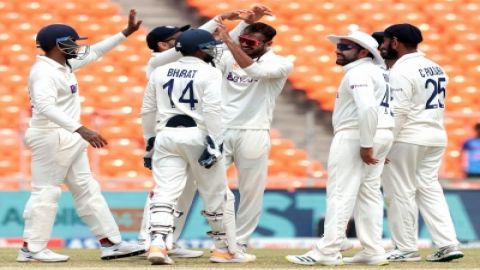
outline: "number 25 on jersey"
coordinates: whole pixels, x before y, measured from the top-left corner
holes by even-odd
[[[425,109],[431,109],[444,108],[444,100],[446,95],[446,91],[445,87],[446,79],[445,77],[438,77],[437,79],[431,78],[427,80],[426,79],[425,86],[426,90],[432,90],[431,94],[426,103],[426,105]]]

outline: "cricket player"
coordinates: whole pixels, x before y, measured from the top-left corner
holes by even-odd
[[[147,36],[147,45],[154,52],[147,66],[147,78],[156,67],[170,63],[179,59],[182,57],[181,53],[174,49],[174,43],[176,38],[183,32],[189,29],[189,24],[181,27],[167,26],[162,26],[154,28]],[[186,219],[197,189],[194,181],[196,176],[190,176],[185,188],[177,203],[177,210],[183,214],[175,218],[174,245],[173,249],[169,250],[169,257],[193,258],[203,256],[203,251],[191,250],[182,248],[176,244],[182,232]],[[271,10],[265,6],[256,4],[249,9],[238,10],[222,13],[198,28],[203,29],[211,33],[215,31],[220,23],[225,20],[240,20],[240,23],[229,33],[233,39],[237,39],[243,29],[248,25],[262,18],[263,16],[271,14]],[[150,210],[149,209],[150,199],[148,196],[144,210],[144,214],[139,234],[139,244],[145,243],[148,251],[149,239],[149,235],[147,231]],[[145,159],[145,166],[151,169],[151,157],[153,153],[153,146],[154,140],[149,140],[150,145],[147,145],[148,150]]]
[[[395,141],[389,154],[390,163],[385,167],[384,177],[385,195],[388,217],[393,240],[397,247],[389,254],[388,259],[392,261],[416,261],[421,260],[417,245],[417,211],[417,206],[432,236],[434,244],[440,247],[438,251],[428,256],[426,261],[450,261],[465,256],[458,248],[458,243],[455,230],[443,192],[442,188],[438,180],[438,173],[447,142],[447,136],[443,123],[443,118],[445,107],[445,99],[448,76],[443,68],[417,51],[417,46],[423,39],[421,32],[417,27],[410,24],[395,24],[384,30],[384,42],[379,49],[384,57],[397,59],[395,63],[390,70],[391,85],[395,102]]]
[[[227,185],[225,164],[222,160],[223,128],[221,118],[221,73],[209,64],[219,53],[218,41],[213,38],[212,34],[204,30],[194,29],[183,32],[176,40],[175,49],[181,52],[184,57],[177,61],[157,68],[151,75],[145,94],[141,112],[145,139],[155,137],[154,152],[152,160],[153,173],[156,184],[150,202],[150,229],[152,240],[149,251],[148,260],[155,264],[174,264],[173,260],[168,255],[168,250],[173,248],[174,215],[176,215],[176,203],[186,184],[187,175],[195,175],[198,190],[204,202],[204,209],[202,213],[208,221],[212,229],[208,234],[213,238],[216,249],[222,250],[236,258],[238,263],[252,261],[240,253],[235,253],[235,239],[229,244],[226,228],[231,226],[225,224],[229,220],[223,219],[227,201]]]
[[[130,10],[128,25],[122,32],[91,46],[77,44],[78,40],[83,40],[72,27],[62,24],[51,24],[41,29],[36,36],[37,46],[44,51],[45,55],[37,56],[37,60],[30,71],[28,87],[32,109],[32,119],[25,135],[25,144],[32,150],[32,191],[24,211],[25,226],[24,231],[24,246],[18,251],[17,262],[64,262],[70,258],[47,249],[47,245],[53,226],[61,193],[60,184],[65,183],[71,192],[79,215],[101,243],[101,258],[106,260],[136,255],[145,252],[143,247],[123,242],[117,225],[100,191],[98,182],[93,178],[90,168],[86,149],[89,143],[96,148],[102,148],[108,143],[101,135],[80,124],[80,98],[77,80],[74,71],[98,59],[123,41],[130,35],[139,29],[141,21],[136,22],[136,10]]]
[[[277,31],[272,27],[264,23],[259,22],[248,25],[243,31],[238,40],[232,39],[227,33],[224,26],[219,28],[219,35],[229,49],[216,64],[223,74],[222,92],[223,118],[226,128],[224,139],[225,161],[228,166],[235,162],[238,173],[238,184],[240,195],[240,200],[236,216],[237,232],[237,242],[245,252],[250,237],[257,227],[262,209],[264,191],[268,174],[268,162],[270,147],[270,138],[269,133],[275,105],[275,100],[280,94],[293,67],[292,62],[286,58],[276,54],[270,49]],[[229,199],[234,200],[233,193],[229,192]]]
[[[332,120],[334,135],[328,161],[327,204],[324,236],[310,251],[303,255],[290,255],[285,258],[294,264],[310,265],[319,264],[326,265],[357,264],[380,265],[388,264],[382,244],[383,200],[380,189],[380,177],[387,154],[393,142],[393,130],[394,122],[390,107],[391,96],[388,81],[388,77],[380,65],[383,61],[378,50],[378,44],[375,39],[366,33],[352,30],[347,36],[329,36],[328,40],[336,44],[337,65],[343,66],[345,73],[338,90]],[[340,252],[348,220],[353,212],[357,234],[363,249],[352,257],[343,259]]]

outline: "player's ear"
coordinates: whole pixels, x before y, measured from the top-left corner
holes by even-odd
[[[273,43],[272,39],[271,41],[266,42],[265,45],[266,47],[270,47]]]
[[[168,43],[160,41],[157,43],[157,47],[161,50],[159,51],[163,51],[168,49],[171,47],[168,44]]]

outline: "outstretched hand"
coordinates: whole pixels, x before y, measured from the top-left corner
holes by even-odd
[[[251,13],[247,14],[247,16],[243,18],[245,22],[250,24],[255,22],[259,20],[264,16],[271,16],[273,15],[272,10],[268,7],[264,5],[258,4],[254,4],[250,9]]]
[[[137,14],[135,9],[131,9],[129,12],[129,16],[127,28],[126,28],[121,32],[127,37],[138,30],[140,27],[143,21],[141,20],[137,21],[136,16]]]
[[[232,20],[230,21],[237,20],[244,20],[248,15],[253,14],[253,11],[252,11],[248,9],[241,9],[233,11],[232,11],[221,14],[219,17],[220,20]]]

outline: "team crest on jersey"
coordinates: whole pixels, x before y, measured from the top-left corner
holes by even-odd
[[[70,85],[70,89],[72,94],[76,93],[77,91],[77,84],[73,84],[75,85]]]

